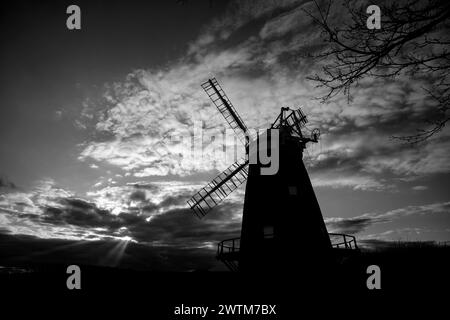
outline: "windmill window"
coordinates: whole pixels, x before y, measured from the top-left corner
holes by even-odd
[[[273,226],[265,226],[264,229],[264,238],[273,238],[274,236],[274,230]]]
[[[289,191],[289,195],[297,195],[297,187],[295,186],[290,186],[288,187]]]

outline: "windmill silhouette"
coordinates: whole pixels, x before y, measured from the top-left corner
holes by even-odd
[[[307,143],[317,143],[320,135],[319,129],[313,129],[309,137],[303,134],[307,119],[301,110],[282,109],[272,126],[251,140],[249,131],[216,79],[212,78],[201,85],[214,104],[236,134],[245,147],[246,156],[231,165],[200,190],[187,202],[195,215],[200,218],[204,216],[247,180],[242,221],[241,237],[222,241],[218,245],[217,258],[223,262],[230,270],[237,271],[272,270],[297,270],[306,263],[313,267],[326,264],[333,259],[332,247],[349,249],[357,248],[355,238],[348,235],[328,234],[318,202],[302,159]],[[258,155],[261,148],[267,148],[266,152],[272,154],[277,152],[279,161],[278,170],[273,174],[262,174],[269,165],[263,163]],[[332,244],[330,236],[343,238],[343,241]],[[266,140],[277,139],[275,144],[260,143]]]

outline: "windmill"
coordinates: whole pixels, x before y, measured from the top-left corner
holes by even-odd
[[[302,159],[307,143],[317,143],[320,135],[319,129],[314,129],[308,137],[303,134],[307,119],[300,109],[281,108],[281,112],[270,127],[254,139],[250,139],[249,131],[216,79],[212,78],[201,85],[213,103],[245,147],[246,157],[235,162],[195,194],[187,201],[194,214],[199,218],[203,217],[243,183],[247,181],[245,193],[241,234],[240,238],[224,240],[218,244],[217,258],[226,264],[229,269],[237,271],[298,269],[299,265],[305,262],[294,258],[301,248],[302,259],[317,264],[330,258],[332,246],[312,185]],[[268,165],[263,163],[258,155],[264,139],[277,139],[276,144],[270,144],[265,151],[271,153],[278,152],[278,169],[274,174],[266,175],[261,173]],[[356,247],[356,241],[343,235],[345,248]]]

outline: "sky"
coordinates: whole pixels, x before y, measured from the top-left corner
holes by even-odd
[[[450,241],[450,235],[450,147],[450,132],[448,128],[419,145],[404,144],[390,137],[411,134],[424,127],[434,107],[423,91],[428,79],[401,76],[395,80],[367,79],[354,88],[352,102],[340,94],[325,104],[316,99],[325,92],[305,77],[320,71],[321,63],[308,56],[324,47],[320,32],[303,10],[314,10],[311,2],[294,0],[224,1],[208,1],[76,1],[81,9],[82,30],[68,30],[66,9],[72,2],[23,2],[1,6],[0,31],[3,43],[1,52],[0,123],[0,233],[2,240],[1,261],[38,261],[42,258],[78,259],[82,262],[170,270],[221,269],[213,257],[217,241],[239,236],[245,185],[241,187],[204,219],[199,220],[191,214],[186,202],[194,193],[232,163],[222,152],[222,145],[210,139],[224,133],[228,126],[199,85],[209,78],[216,77],[248,127],[265,129],[276,119],[281,107],[302,108],[309,120],[308,126],[321,129],[321,142],[307,149],[305,160],[329,232],[341,232],[355,235],[359,241]],[[203,133],[203,154],[192,154],[196,127]],[[337,8],[332,19],[338,22],[340,12]]]

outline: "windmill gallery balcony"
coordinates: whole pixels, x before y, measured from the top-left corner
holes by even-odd
[[[238,265],[240,249],[240,237],[237,238],[227,239],[220,242],[217,247],[217,251],[216,258],[222,262],[232,271],[238,271],[239,269]],[[339,250],[340,253],[351,252],[357,252],[359,251],[355,237],[347,234],[329,233],[331,243],[334,250]],[[273,240],[273,234],[264,234],[264,241],[268,248],[272,247],[270,244]]]

